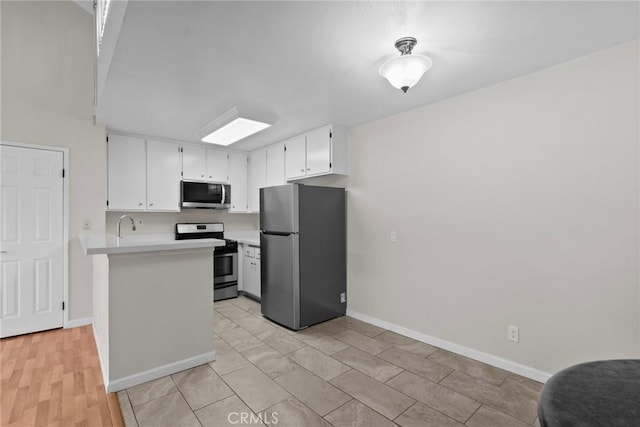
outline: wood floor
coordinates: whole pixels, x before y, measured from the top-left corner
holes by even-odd
[[[59,329],[9,338],[0,339],[0,426],[115,426],[122,425],[121,415],[113,394],[106,395],[91,326],[85,326],[71,329]]]

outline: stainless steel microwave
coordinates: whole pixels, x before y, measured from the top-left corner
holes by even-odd
[[[231,192],[229,184],[213,183],[186,181],[181,181],[181,208],[196,208],[223,209],[230,207],[230,202]]]

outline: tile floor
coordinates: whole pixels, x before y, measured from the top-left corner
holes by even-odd
[[[246,297],[214,303],[216,361],[119,392],[118,396],[126,426],[187,426],[270,425],[299,427],[328,426],[429,426],[512,427],[537,425],[536,402],[542,384],[414,340],[349,317],[340,318],[297,332],[286,330],[261,317],[259,305]]]

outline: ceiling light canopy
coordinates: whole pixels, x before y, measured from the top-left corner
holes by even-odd
[[[432,60],[427,56],[411,54],[413,47],[417,44],[417,40],[412,37],[404,37],[396,40],[395,47],[401,52],[401,56],[390,59],[383,63],[379,68],[379,74],[388,80],[390,84],[406,93],[408,89],[417,84],[420,79],[432,66]]]
[[[242,115],[239,111],[238,108],[234,107],[201,129],[198,133],[198,137],[204,142],[226,146],[232,144],[269,127],[275,122],[274,118],[264,114],[249,113],[243,110]]]

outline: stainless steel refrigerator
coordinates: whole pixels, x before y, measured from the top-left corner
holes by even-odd
[[[346,310],[346,218],[345,189],[339,188],[289,184],[260,189],[261,299],[261,311],[264,316],[281,325],[296,330],[333,318],[344,315]]]

